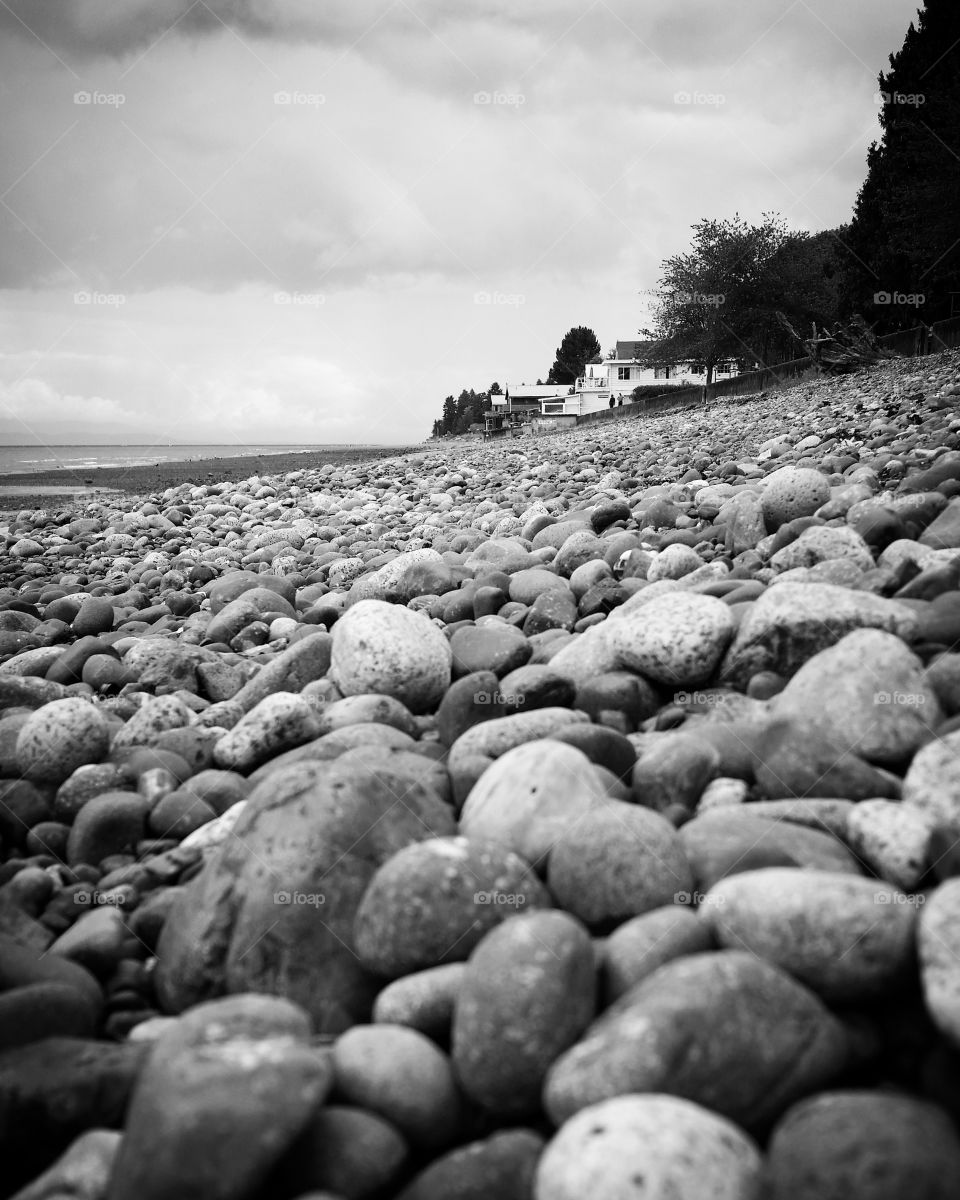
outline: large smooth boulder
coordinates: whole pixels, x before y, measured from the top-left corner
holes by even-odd
[[[312,1014],[319,1031],[337,1032],[368,1018],[377,985],[360,966],[352,946],[356,909],[377,868],[410,842],[453,833],[453,817],[436,783],[432,765],[419,755],[365,748],[349,751],[331,763],[306,761],[278,769],[254,789],[232,835],[211,856],[201,872],[187,886],[164,925],[157,952],[156,989],[163,1008],[174,1013],[226,992],[257,991],[293,998]]]
[[[749,1131],[762,1130],[796,1100],[824,1085],[844,1068],[849,1052],[843,1027],[815,995],[778,968],[741,950],[694,954],[666,964],[614,1003],[573,1047],[554,1062],[544,1085],[544,1107],[557,1124],[600,1100],[633,1093],[661,1092],[686,1098],[736,1122]]]
[[[907,605],[866,592],[829,584],[784,582],[771,587],[753,603],[743,619],[721,665],[721,679],[736,687],[745,688],[752,675],[762,671],[773,671],[789,677],[812,656],[833,645],[853,630],[861,628],[883,629],[908,642],[917,628],[918,617]]]

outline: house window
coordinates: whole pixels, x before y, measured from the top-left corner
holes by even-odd
[[[670,366],[659,366],[654,368],[654,379],[669,379]]]
[[[618,372],[618,380],[625,381],[623,380],[629,381],[630,377],[630,366],[620,366],[617,368]]]
[[[699,375],[705,374],[705,368],[704,364],[700,363],[695,363],[692,367],[692,373]]]

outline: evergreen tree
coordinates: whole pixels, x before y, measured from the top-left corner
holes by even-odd
[[[960,49],[960,8],[955,0],[925,0],[916,25],[911,22],[901,49],[890,57],[890,70],[879,74],[881,140],[868,149],[866,179],[858,196],[848,238],[848,279],[843,298],[846,310],[862,311],[878,329],[893,329],[941,319],[960,309]],[[892,303],[885,297],[925,296],[923,304]]]
[[[593,330],[583,326],[570,328],[557,349],[554,363],[547,377],[547,384],[572,384],[580,377],[585,374],[585,364],[600,353],[600,344]]]

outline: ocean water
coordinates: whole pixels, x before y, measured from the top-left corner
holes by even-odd
[[[209,445],[199,444],[165,445],[58,445],[52,446],[20,445],[0,446],[0,475],[15,474],[26,475],[55,470],[88,471],[99,467],[138,466],[212,458],[245,457],[255,458],[273,454],[354,448],[347,444],[263,444],[259,445],[217,444]]]

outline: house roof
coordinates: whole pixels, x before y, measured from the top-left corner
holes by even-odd
[[[644,357],[645,353],[654,343],[649,340],[640,340],[620,341],[618,340],[616,344],[616,360],[631,360]]]

